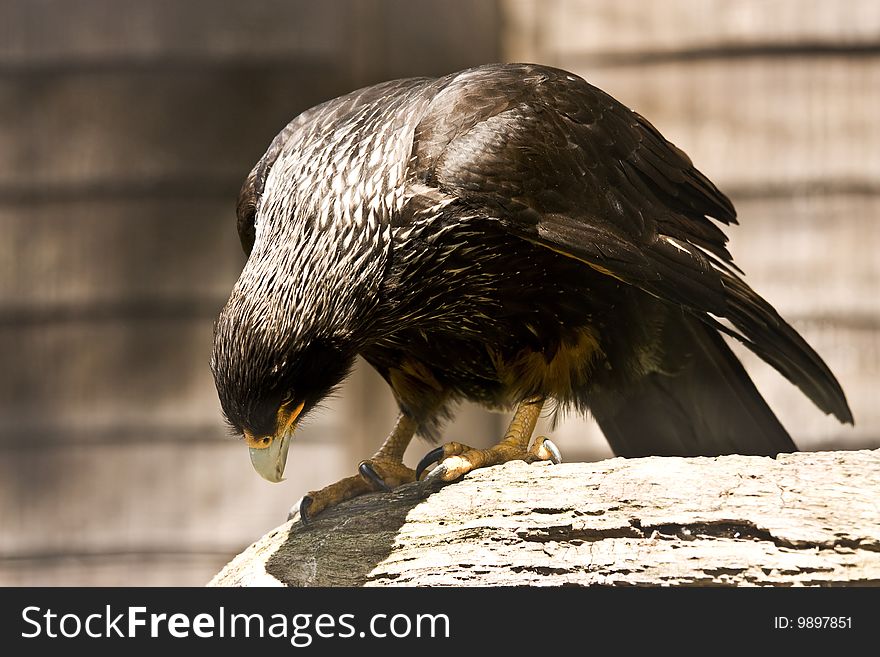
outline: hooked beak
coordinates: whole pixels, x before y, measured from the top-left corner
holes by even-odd
[[[295,421],[303,409],[304,403],[300,404],[292,410],[283,405],[278,412],[278,426],[280,430],[276,436],[256,437],[245,431],[245,441],[249,448],[250,457],[253,467],[259,475],[268,481],[275,483],[283,481],[283,476]]]
[[[275,483],[282,482],[290,443],[287,433],[279,437],[272,439],[268,447],[249,447],[250,458],[254,468],[259,475],[268,481]]]

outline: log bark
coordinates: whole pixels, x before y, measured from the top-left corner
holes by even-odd
[[[880,450],[785,454],[776,458],[729,456],[714,458],[657,457],[559,465],[513,463],[475,471],[453,485],[409,484],[386,494],[369,495],[344,504],[304,526],[296,518],[268,533],[230,562],[209,584],[215,586],[284,585],[296,586],[461,585],[880,585]]]

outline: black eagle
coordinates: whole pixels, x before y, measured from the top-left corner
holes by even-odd
[[[626,456],[748,454],[769,455],[797,449],[720,334],[735,337],[801,389],[823,412],[853,422],[843,391],[822,359],[738,274],[719,224],[737,223],[732,202],[644,118],[570,72],[536,65],[485,65],[443,77],[396,80],[356,91],[303,112],[282,130],[246,180],[238,203],[238,232],[249,259],[215,325],[212,369],[224,414],[235,432],[243,434],[258,473],[273,482],[281,479],[294,425],[344,378],[359,354],[389,383],[402,414],[378,453],[361,463],[357,474],[304,497],[300,506],[303,519],[347,498],[414,480],[418,474],[401,463],[404,450],[416,432],[433,439],[456,402],[470,399],[491,408],[516,409],[508,432],[496,446],[482,451],[451,442],[429,453],[419,470],[439,460],[435,475],[450,481],[472,469],[515,459],[558,459],[558,450],[544,437],[529,445],[537,417],[546,402],[594,415],[615,453]]]

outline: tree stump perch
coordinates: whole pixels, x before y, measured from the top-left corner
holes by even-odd
[[[656,457],[558,465],[513,463],[475,471],[452,485],[417,483],[386,493],[361,497],[330,510],[305,527],[296,518],[268,533],[230,562],[209,584],[213,586],[285,585],[298,586],[428,585],[432,586],[631,585],[880,585],[880,450],[787,454],[774,458],[737,456],[710,458]]]

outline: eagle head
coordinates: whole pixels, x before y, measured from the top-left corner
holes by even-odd
[[[245,181],[238,203],[238,232],[248,260],[215,324],[212,369],[223,412],[235,433],[243,436],[258,474],[271,481],[281,481],[292,432],[301,419],[346,376],[360,347],[371,340],[376,329],[374,321],[390,251],[390,228],[384,217],[384,199],[394,195],[367,173],[371,152],[341,139],[329,114],[324,127],[318,121],[324,115],[306,111],[279,134]]]
[[[232,431],[245,439],[255,471],[270,482],[282,482],[289,447],[295,429],[304,416],[332,391],[344,378],[351,367],[355,356],[350,341],[321,336],[298,335],[289,320],[291,313],[285,312],[273,318],[271,312],[264,316],[267,321],[260,321],[252,315],[253,303],[234,293],[221,312],[215,326],[211,367],[223,413]]]

